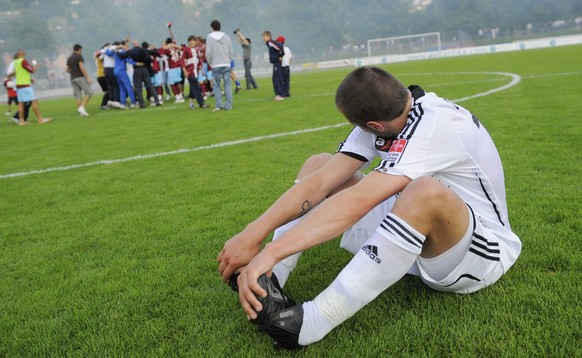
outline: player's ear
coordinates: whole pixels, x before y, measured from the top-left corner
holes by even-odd
[[[368,121],[366,124],[367,128],[369,128],[373,130],[378,132],[382,132],[384,130],[384,126],[380,122],[376,121]]]

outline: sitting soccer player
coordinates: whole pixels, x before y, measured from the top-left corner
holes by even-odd
[[[220,273],[226,282],[236,272],[240,273],[236,282],[242,308],[260,330],[271,335],[281,348],[298,348],[316,342],[408,273],[417,275],[427,285],[435,290],[459,293],[472,293],[494,283],[514,264],[521,251],[521,241],[512,231],[509,224],[502,164],[492,139],[480,121],[466,109],[415,86],[405,87],[392,75],[376,67],[361,67],[349,74],[337,89],[335,100],[337,108],[354,127],[335,155],[319,154],[308,159],[298,174],[297,182],[262,215],[226,243],[218,258]],[[312,301],[296,305],[282,289],[302,251],[332,239],[343,233],[341,245],[355,255],[333,282]],[[358,171],[379,156],[383,161],[366,177]],[[273,240],[260,251],[260,243],[273,231]],[[273,271],[270,278],[264,274]]]

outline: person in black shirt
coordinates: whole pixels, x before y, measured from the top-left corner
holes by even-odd
[[[81,116],[90,116],[86,111],[85,107],[93,94],[91,87],[92,82],[84,64],[84,59],[82,55],[82,46],[79,44],[75,44],[73,48],[73,53],[68,57],[66,71],[70,73],[73,90],[77,105],[77,110]]]
[[[145,84],[146,91],[153,97],[156,106],[160,106],[161,103],[157,95],[155,95],[156,91],[151,81],[151,77],[153,70],[151,66],[152,60],[151,53],[148,49],[149,45],[147,42],[143,42],[141,47],[137,46],[124,53],[117,53],[120,57],[125,58],[129,57],[135,62],[134,66],[133,81],[137,101],[139,102],[140,108],[145,108],[146,106],[143,96],[143,89],[142,84]]]

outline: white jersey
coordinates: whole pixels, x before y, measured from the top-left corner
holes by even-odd
[[[411,85],[410,89],[413,95],[413,102],[406,125],[402,132],[394,139],[384,139],[355,127],[337,151],[363,161],[364,168],[380,155],[382,162],[373,170],[394,175],[403,175],[413,180],[422,176],[434,177],[457,193],[474,211],[478,220],[485,226],[504,232],[511,232],[507,211],[503,169],[499,155],[489,134],[479,120],[467,110],[433,93],[426,93],[419,87]]]
[[[291,62],[292,56],[291,50],[286,46],[284,46],[284,55],[282,58],[282,67],[289,67]]]

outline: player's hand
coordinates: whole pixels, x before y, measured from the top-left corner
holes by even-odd
[[[257,296],[265,297],[267,293],[257,282],[259,277],[264,273],[271,276],[271,270],[277,262],[276,257],[267,250],[263,250],[241,271],[237,281],[239,296],[239,301],[242,307],[249,319],[257,319],[257,312],[262,310],[263,307],[257,298]]]
[[[225,243],[222,250],[217,258],[221,275],[224,282],[228,283],[230,277],[233,273],[249,263],[260,251],[260,244],[263,240],[256,240],[256,238],[249,236],[243,231],[230,239]]]

